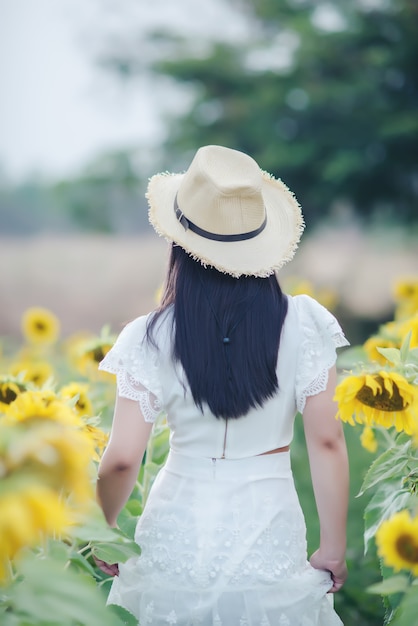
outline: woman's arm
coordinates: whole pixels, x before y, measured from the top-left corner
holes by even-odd
[[[330,591],[334,592],[341,588],[347,576],[345,560],[346,540],[346,524],[348,505],[349,481],[348,456],[341,422],[335,419],[337,406],[333,399],[337,378],[335,366],[329,370],[329,376],[326,390],[314,396],[308,397],[303,415],[304,427],[315,499],[320,523],[320,548],[311,556],[311,564],[318,569],[330,570],[334,585]]]
[[[97,491],[97,498],[109,525],[115,528],[118,515],[127,501],[134,487],[152,428],[152,423],[145,422],[137,401],[131,400],[117,396],[111,433],[108,445],[102,457],[98,472]]]

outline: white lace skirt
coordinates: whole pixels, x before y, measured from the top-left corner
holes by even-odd
[[[289,452],[235,460],[216,460],[187,457],[171,451],[166,464],[155,481],[143,514],[138,522],[135,539],[142,549],[142,554],[120,565],[120,575],[114,580],[107,603],[121,605],[136,616],[141,626],[342,626],[341,621],[332,607],[332,596],[326,594],[331,586],[329,574],[312,568],[307,561],[305,523],[293,482]]]

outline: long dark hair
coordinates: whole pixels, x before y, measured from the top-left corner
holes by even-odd
[[[250,408],[260,406],[278,391],[276,368],[281,332],[287,311],[287,300],[280,288],[275,275],[264,278],[249,276],[234,277],[220,272],[212,267],[205,267],[198,261],[193,260],[182,248],[173,244],[164,292],[160,308],[151,316],[147,330],[147,340],[155,344],[153,333],[160,318],[170,305],[174,304],[173,328],[174,336],[172,357],[181,363],[185,372],[195,404],[202,410],[203,403],[207,404],[214,415],[219,418],[237,418],[245,415]]]

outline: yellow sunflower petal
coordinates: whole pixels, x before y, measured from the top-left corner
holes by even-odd
[[[382,391],[382,386],[380,382],[378,382],[374,376],[367,374],[365,376],[365,380],[364,384],[371,389],[374,395],[376,395]]]
[[[374,433],[373,429],[369,426],[365,426],[360,437],[360,441],[362,446],[367,450],[372,453],[376,452],[377,448],[377,442]]]
[[[356,422],[363,423],[368,426],[380,425],[386,428],[394,427],[399,431],[405,431],[408,435],[413,433],[413,421],[417,415],[418,405],[418,389],[412,385],[402,376],[395,372],[381,371],[375,374],[366,373],[348,377],[340,383],[337,387],[334,399],[338,402],[338,418],[352,425]]]

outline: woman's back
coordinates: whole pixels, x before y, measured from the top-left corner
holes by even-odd
[[[282,329],[276,369],[279,386],[278,391],[261,406],[249,408],[247,414],[236,419],[216,419],[206,402],[200,410],[194,402],[184,370],[180,362],[173,360],[173,307],[169,307],[156,325],[154,334],[155,344],[146,341],[146,331],[150,316],[140,317],[127,326],[116,345],[103,362],[102,367],[117,374],[120,388],[131,382],[128,397],[142,401],[147,419],[153,420],[162,409],[166,414],[171,433],[170,448],[189,456],[216,458],[245,458],[289,445],[292,439],[294,418],[298,409],[302,410],[307,397],[325,389],[328,370],[335,358],[335,348],[346,344],[343,334],[334,317],[314,300],[306,296],[287,297],[288,303],[287,313]]]

